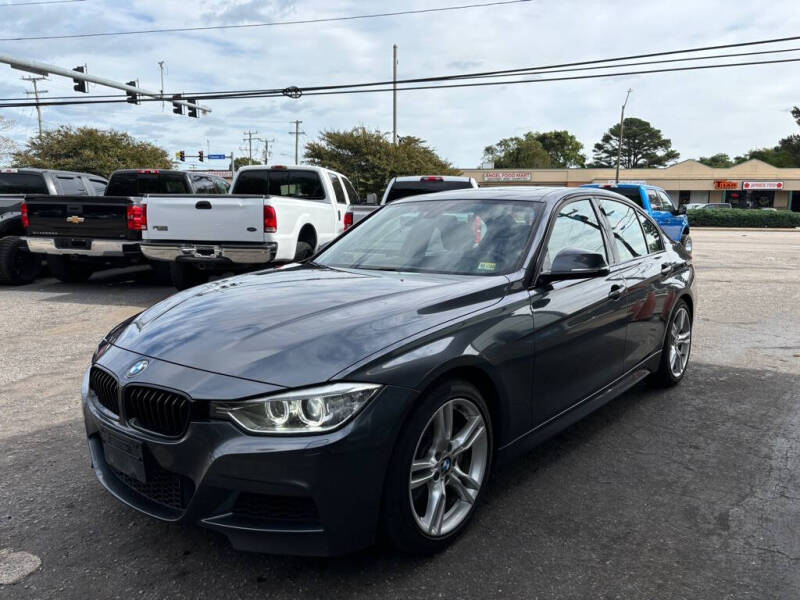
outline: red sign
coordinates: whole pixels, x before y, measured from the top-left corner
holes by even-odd
[[[714,180],[714,190],[735,190],[739,189],[739,181],[723,180]]]
[[[781,190],[785,187],[782,181],[744,181],[742,187],[745,190]]]

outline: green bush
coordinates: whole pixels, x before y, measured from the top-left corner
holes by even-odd
[[[800,213],[783,210],[776,211],[753,209],[706,209],[688,210],[687,215],[691,227],[742,227],[765,228],[789,228],[800,227]]]

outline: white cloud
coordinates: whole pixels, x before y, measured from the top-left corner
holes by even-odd
[[[166,90],[181,92],[319,85],[391,79],[391,44],[399,44],[401,77],[530,66],[792,35],[800,29],[800,16],[795,0],[779,0],[743,3],[679,0],[669,3],[573,0],[538,2],[443,13],[315,24],[184,33],[4,43],[4,53],[69,67],[87,62],[91,73],[122,81],[138,78],[143,87],[159,89],[159,59],[167,62]],[[502,138],[532,130],[569,129],[590,149],[616,118],[627,87],[634,88],[627,114],[647,119],[664,132],[685,158],[723,151],[732,155],[773,143],[797,129],[787,111],[800,101],[794,82],[797,65],[782,65],[495,87],[409,92],[399,94],[399,133],[421,136],[456,165],[468,167],[478,164],[484,147]],[[318,97],[209,101],[214,113],[198,121],[176,116],[156,103],[44,108],[45,125],[71,124],[121,129],[159,144],[169,151],[205,149],[208,138],[212,152],[240,151],[244,129],[256,130],[263,139],[274,139],[274,160],[285,162],[294,152],[291,120],[300,119],[309,140],[325,129],[362,125],[391,130],[391,94],[378,93]],[[86,3],[6,9],[4,31],[22,36],[165,27],[184,27],[340,16],[449,4],[419,0],[342,1],[238,0],[224,3],[202,0],[187,11],[185,2],[95,0]],[[35,113],[29,109],[3,110],[2,115],[18,123],[12,134],[20,143],[35,130]],[[26,88],[20,73],[0,65],[0,95],[21,96]],[[45,84],[50,96],[72,95],[71,81],[55,78]],[[94,93],[114,93],[97,88]]]

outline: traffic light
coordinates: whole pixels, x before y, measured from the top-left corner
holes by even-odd
[[[178,152],[178,157],[181,162],[185,162],[186,154],[185,156],[185,151],[182,150]]]
[[[140,102],[138,94],[134,92],[126,90],[127,100],[125,100],[129,103],[138,105]],[[126,82],[126,85],[133,87],[138,87],[137,82],[134,80]]]
[[[204,162],[204,152],[201,150],[199,150],[198,153],[198,158],[199,162]]]
[[[88,93],[88,84],[85,80],[77,79],[73,79],[74,83],[73,89],[77,92]],[[86,69],[85,66],[77,66],[73,70],[80,73],[85,73]]]
[[[173,95],[173,103],[172,101],[173,109],[173,114],[183,115],[183,105],[178,103],[179,102],[175,102],[183,97],[179,94],[177,95]]]
[[[196,106],[196,99],[188,99],[187,102],[193,106],[188,106],[188,117],[197,118],[198,118],[198,112]]]

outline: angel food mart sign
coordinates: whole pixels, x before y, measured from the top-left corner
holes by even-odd
[[[513,182],[532,181],[532,173],[523,171],[488,171],[483,173],[483,182]]]

